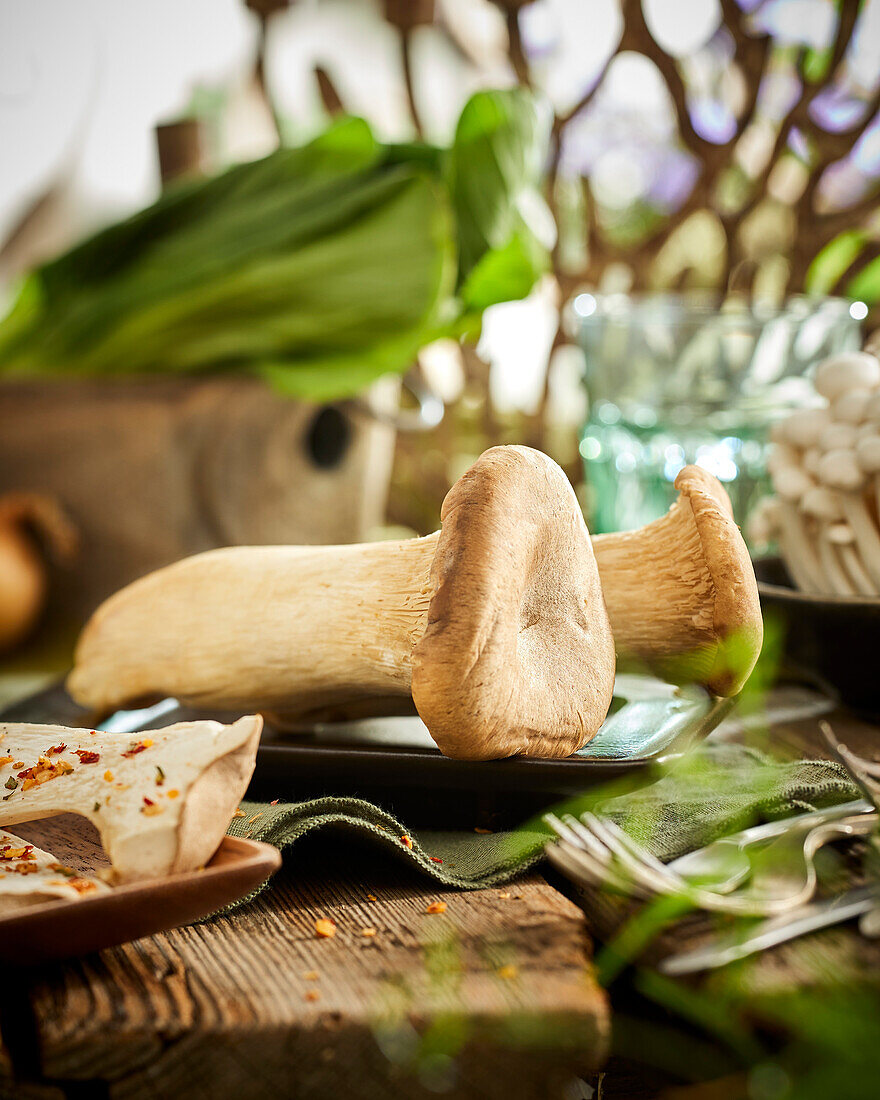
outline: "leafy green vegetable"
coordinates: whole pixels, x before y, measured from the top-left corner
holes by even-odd
[[[492,303],[526,295],[547,263],[546,251],[522,210],[538,208],[537,187],[549,133],[531,96],[518,91],[477,94],[465,107],[450,151],[423,144],[388,146],[378,143],[363,119],[345,119],[308,144],[169,190],[154,206],[100,232],[30,276],[0,330],[0,373],[19,375],[50,373],[97,375],[247,371],[266,378],[283,393],[325,400],[356,392],[382,373],[406,369],[421,346],[438,336],[478,328],[480,313]]]

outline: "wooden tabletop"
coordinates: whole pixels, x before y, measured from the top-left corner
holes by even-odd
[[[332,838],[302,842],[268,891],[252,905],[229,916],[157,935],[78,961],[5,980],[0,1026],[6,1044],[0,1079],[9,1097],[82,1096],[87,1083],[101,1096],[139,1098],[385,1097],[422,1097],[448,1091],[466,1097],[558,1097],[600,1068],[608,1052],[610,1010],[590,970],[591,947],[581,910],[533,873],[507,888],[464,893],[439,889],[374,851]],[[316,938],[315,919],[331,917],[339,929],[333,939]],[[428,905],[443,901],[447,911],[428,914]]]
[[[34,1100],[67,1097],[145,1098],[386,1097],[587,1098],[599,1087],[610,1046],[611,1011],[592,967],[593,939],[608,940],[625,916],[617,904],[595,896],[582,909],[536,872],[500,888],[467,893],[441,889],[389,857],[328,830],[326,836],[300,841],[269,889],[253,904],[231,915],[148,938],[80,960],[5,976],[0,1008],[0,1096]],[[772,742],[784,752],[818,754],[814,718],[775,726]],[[855,749],[877,747],[876,729],[842,715],[832,717]],[[780,965],[796,974],[791,948],[767,953],[755,964],[778,981]],[[330,940],[315,937],[315,919],[332,917],[338,930]],[[614,1090],[607,1078],[602,1096],[644,1096],[654,1092]],[[445,902],[445,912],[428,913],[434,902]]]

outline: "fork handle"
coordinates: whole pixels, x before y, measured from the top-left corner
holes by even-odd
[[[744,830],[736,836],[744,845],[780,836],[796,828],[811,829],[823,824],[835,821],[848,816],[875,811],[875,807],[867,799],[860,799],[770,822]]]

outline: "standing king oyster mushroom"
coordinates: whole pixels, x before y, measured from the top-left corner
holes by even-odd
[[[242,547],[210,551],[149,575],[120,591],[97,610],[80,638],[68,688],[81,703],[103,709],[167,693],[197,706],[257,709],[290,717],[363,706],[391,714],[414,705],[443,752],[467,760],[522,754],[569,756],[597,733],[613,695],[615,650],[646,663],[671,664],[721,693],[734,693],[748,675],[760,648],[761,623],[753,572],[722,487],[706,472],[686,467],[676,482],[682,496],[666,516],[638,532],[589,538],[576,498],[562,470],[543,453],[524,447],[497,447],[486,452],[446,495],[439,533],[400,542],[330,547]],[[728,643],[733,635],[744,640],[731,664]]]

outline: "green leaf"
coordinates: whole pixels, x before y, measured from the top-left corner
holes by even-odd
[[[536,187],[547,146],[543,115],[525,92],[480,93],[465,107],[452,154],[421,142],[383,147],[362,119],[344,119],[307,144],[170,189],[151,207],[98,233],[33,274],[0,330],[0,374],[106,375],[230,371],[257,373],[285,393],[322,399],[354,393],[382,373],[407,369],[421,346],[440,336],[478,333],[482,311],[495,302],[526,295],[547,263],[546,250],[530,223],[540,202]],[[459,264],[463,247],[469,256],[466,274]]]
[[[880,257],[871,262],[848,283],[845,289],[847,296],[864,302],[868,305],[872,305],[880,301]]]
[[[812,294],[827,294],[832,290],[850,265],[860,253],[866,239],[863,231],[853,229],[841,233],[819,252],[808,269],[805,281],[805,289]]]
[[[522,89],[476,93],[467,103],[458,122],[453,144],[446,162],[446,172],[457,220],[459,249],[459,281],[461,285],[488,251],[509,249],[514,236],[533,238],[528,251],[540,248],[541,229],[534,223],[545,217],[539,187],[548,151],[550,128],[550,115],[531,94]]]
[[[467,308],[478,313],[499,302],[521,299],[529,294],[538,277],[549,268],[549,259],[547,254],[529,233],[517,230],[503,247],[487,251],[472,269],[466,279],[461,291],[462,300]]]

